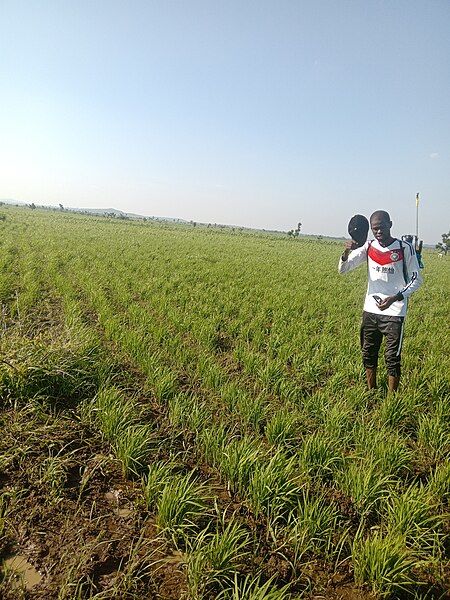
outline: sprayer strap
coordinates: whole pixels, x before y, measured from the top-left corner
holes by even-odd
[[[406,267],[405,256],[404,247],[402,241],[403,240],[399,240],[400,250],[402,250],[402,259],[403,275],[405,283],[406,286],[408,283],[408,276]]]

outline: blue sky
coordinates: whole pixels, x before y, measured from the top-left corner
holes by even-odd
[[[83,207],[113,207],[142,214],[287,230],[302,222],[304,233],[344,235],[349,217],[357,212],[369,215],[376,209],[387,209],[394,221],[394,235],[415,231],[415,193],[421,192],[420,233],[426,243],[435,243],[450,226],[450,6],[449,0],[361,0],[157,1],[41,1],[1,0],[0,9],[0,197],[31,202]]]

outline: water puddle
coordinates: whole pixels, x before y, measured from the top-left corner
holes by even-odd
[[[3,567],[6,569],[12,570],[20,574],[27,590],[31,589],[39,583],[42,579],[42,577],[39,573],[28,561],[25,556],[19,555],[14,555],[4,560]]]

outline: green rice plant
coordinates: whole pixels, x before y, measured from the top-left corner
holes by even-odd
[[[302,395],[299,399],[300,408],[303,410],[311,425],[310,431],[314,431],[317,430],[321,423],[322,419],[321,417],[326,413],[330,403],[329,395],[322,390],[318,390],[310,394]]]
[[[298,415],[290,409],[283,409],[274,412],[273,416],[267,420],[264,433],[269,443],[275,446],[282,446],[289,447],[293,446],[298,438]]]
[[[2,541],[6,530],[7,520],[9,515],[11,511],[11,494],[8,492],[4,492],[0,494],[0,541]]]
[[[65,460],[58,456],[50,456],[46,459],[43,462],[40,466],[40,483],[49,489],[50,496],[55,503],[62,499],[62,494],[67,475],[65,465]]]
[[[244,567],[250,556],[249,546],[250,542],[250,537],[247,531],[236,521],[232,520],[227,524],[222,521],[213,534],[204,529],[189,543],[192,549],[188,551],[186,565],[188,586],[191,600],[203,599],[207,593],[211,594],[215,590],[219,590],[231,585],[235,574]]]
[[[333,540],[340,521],[339,513],[335,505],[326,497],[322,494],[313,497],[308,491],[303,490],[296,508],[290,513],[286,528],[286,538],[289,546],[293,551],[293,559],[294,569],[302,561],[305,555],[312,552],[325,554],[329,557],[332,552]]]
[[[443,536],[442,528],[449,515],[437,514],[437,504],[430,497],[428,490],[424,487],[412,484],[405,491],[393,493],[386,502],[386,508],[385,521],[388,532],[403,537],[408,547],[414,548],[417,554],[430,554],[438,550]]]
[[[0,453],[0,471],[5,471],[14,464],[19,468],[29,454],[33,447],[29,446],[15,445],[17,446],[12,446]]]
[[[367,414],[372,412],[374,401],[381,401],[380,391],[376,390],[368,390],[362,387],[354,386],[347,387],[345,395],[345,402],[352,414],[359,417],[360,419],[364,419]],[[355,379],[359,379],[360,377],[359,365],[356,369],[357,373],[355,373]],[[347,370],[351,367],[347,362],[346,366]],[[354,424],[358,419],[353,418],[352,423]],[[357,364],[353,361],[354,368]],[[350,362],[350,357],[348,359]]]
[[[226,377],[219,365],[217,365],[214,363],[210,363],[207,370],[204,374],[202,378],[204,385],[210,389],[219,391],[222,386],[226,384]]]
[[[352,558],[355,583],[360,586],[367,585],[371,591],[379,597],[388,598],[395,592],[407,590],[416,582],[412,575],[412,570],[417,564],[417,560],[414,554],[405,545],[403,536],[391,533],[384,535],[379,531],[377,531],[365,539],[355,538],[352,549]]]
[[[297,385],[295,381],[291,380],[282,379],[277,383],[278,392],[277,394],[282,402],[288,404],[289,402],[292,406],[296,400],[298,396],[299,391]]]
[[[247,436],[240,439],[232,439],[224,449],[222,453],[218,458],[218,467],[221,474],[227,482],[232,493],[241,492],[245,494],[253,472],[261,467],[261,460],[263,457],[263,450],[261,444],[255,441],[252,437]]]
[[[178,390],[177,375],[168,369],[161,368],[154,374],[153,383],[153,391],[157,399],[163,403],[170,399]]]
[[[450,405],[448,401],[450,397],[450,388],[442,394],[440,398],[435,401],[433,408],[433,412],[443,420],[447,425],[450,421]],[[445,386],[445,382],[443,385]]]
[[[161,494],[156,503],[157,514],[156,515],[156,523],[166,537],[170,537],[176,545],[186,535],[196,529],[199,521],[207,516],[208,512],[207,507],[207,502],[210,496],[210,492],[207,486],[203,483],[198,483],[195,478],[193,472],[183,475],[175,475],[163,488]]]
[[[121,462],[123,472],[125,476],[134,475],[138,475],[143,469],[147,461],[152,442],[152,426],[148,424],[137,424],[118,431],[115,438],[111,442],[112,447],[117,457]]]
[[[389,394],[383,398],[377,412],[377,416],[382,426],[385,426],[397,431],[402,430],[409,430],[413,428],[418,408],[417,399],[414,394]]]
[[[352,410],[351,410],[345,401],[335,401],[334,398],[332,403],[324,408],[324,412],[322,416],[324,433],[332,439],[339,440],[341,445],[345,445],[351,437],[352,428],[354,421]]]
[[[203,400],[196,399],[192,404],[191,409],[187,416],[187,424],[191,432],[193,432],[196,436],[211,420],[211,407]]]
[[[363,518],[375,513],[380,507],[382,502],[388,498],[396,481],[389,475],[381,475],[377,461],[365,460],[358,459],[347,464],[345,468],[337,474],[336,479],[342,491],[350,498],[359,514]]]
[[[436,466],[428,480],[426,487],[430,495],[436,499],[439,503],[443,504],[450,499],[450,460]]]
[[[137,409],[135,404],[132,400],[125,398],[122,391],[114,387],[107,387],[102,389],[97,393],[92,402],[83,404],[81,411],[82,420],[88,424],[92,424],[92,420],[96,423],[105,439],[113,444],[121,433],[136,422],[137,416]]]
[[[343,465],[344,459],[337,446],[336,440],[332,440],[328,435],[322,432],[318,432],[307,437],[304,440],[298,452],[299,463],[301,470],[309,475],[310,477],[324,480],[332,478],[334,471]]]
[[[56,340],[35,336],[30,338],[20,335],[15,339],[13,356],[6,355],[0,364],[0,391],[3,396],[7,395],[18,398],[29,399],[38,396],[46,396],[54,400],[65,399],[77,399],[84,398],[95,392],[98,385],[98,373],[100,369],[101,357],[98,347],[88,348],[81,348],[76,340],[70,340],[60,339]]]
[[[367,427],[365,436],[358,441],[357,448],[363,455],[367,456],[373,461],[377,463],[380,474],[386,475],[399,476],[411,469],[412,463],[412,451],[407,444],[405,440],[393,432],[387,431],[382,428],[378,429],[374,427]]]
[[[254,395],[244,394],[239,397],[236,408],[245,426],[249,427],[254,430],[259,431],[261,428],[262,422],[265,416],[266,407],[267,403],[264,395]]]
[[[99,455],[92,457],[84,467],[85,468],[80,468],[80,473],[81,477],[78,491],[78,495],[77,502],[80,502],[89,484],[94,478],[97,472],[102,472],[103,468],[110,462],[110,457],[106,456]]]
[[[169,417],[170,423],[172,427],[183,430],[187,428],[188,415],[193,403],[190,395],[179,393],[170,398],[168,401]]]
[[[285,519],[287,515],[297,503],[301,491],[305,484],[299,475],[296,465],[295,457],[288,458],[279,450],[267,463],[261,465],[252,472],[246,492],[247,499],[255,516],[266,515],[272,527],[279,519]]]
[[[196,441],[201,452],[206,461],[212,465],[218,467],[222,458],[225,448],[229,443],[232,438],[225,423],[220,423],[217,425],[211,426],[199,432]]]
[[[233,356],[237,362],[243,369],[245,373],[252,375],[259,370],[263,368],[264,360],[262,356],[253,352],[249,347],[247,342],[242,336],[241,340],[242,340],[240,344],[236,345],[233,351]]]
[[[145,355],[142,359],[142,365],[146,376],[145,388],[147,392],[151,391],[152,394],[163,404],[169,400],[178,390],[177,376],[175,372],[162,364],[161,355],[159,351],[149,355]]]
[[[148,465],[148,470],[142,480],[143,494],[147,508],[152,511],[156,506],[161,496],[162,492],[173,476],[174,469],[176,465],[172,462],[168,461],[159,461],[152,464]]]
[[[180,393],[171,397],[168,401],[170,423],[175,428],[192,432],[197,433],[203,429],[210,418],[210,414],[205,402],[201,400],[192,394],[186,394]]]
[[[259,575],[248,575],[243,578],[236,574],[232,586],[227,589],[222,591],[216,600],[288,600],[293,597],[289,592],[289,584],[277,589],[274,576],[263,583]]]
[[[449,458],[450,454],[450,429],[447,419],[446,421],[440,413],[432,415],[422,415],[419,419],[419,424],[417,434],[417,439],[418,443],[424,450],[426,454],[431,460],[436,461],[445,458]]]
[[[279,394],[280,390],[280,385],[283,380],[285,373],[285,368],[283,364],[279,362],[275,361],[270,361],[265,364],[263,368],[261,368],[257,371],[258,377],[264,389],[270,392],[275,394]]]
[[[224,385],[220,391],[220,395],[221,403],[223,403],[230,412],[235,410],[241,396],[247,392],[241,390],[237,384],[229,381],[226,385]]]

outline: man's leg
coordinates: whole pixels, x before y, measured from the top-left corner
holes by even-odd
[[[401,370],[401,353],[403,337],[404,319],[403,317],[386,317],[386,321],[383,325],[383,332],[386,337],[386,341],[385,360],[388,372],[388,392],[396,392],[399,386]]]
[[[367,386],[369,390],[376,388],[376,376],[378,360],[378,355],[382,340],[382,333],[378,330],[377,316],[372,313],[363,312],[363,318],[361,327],[360,338],[363,359],[363,363],[365,367],[366,373]]]

